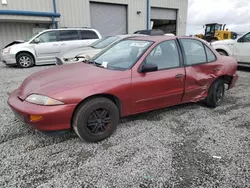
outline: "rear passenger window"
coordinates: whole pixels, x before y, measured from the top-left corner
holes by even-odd
[[[78,31],[76,30],[61,30],[63,31],[59,31],[59,35],[60,41],[68,41],[75,40],[79,40],[79,38]]]
[[[207,55],[207,60],[208,62],[212,62],[216,60],[216,57],[212,51],[205,45],[204,44]]]
[[[82,40],[91,39],[99,39],[98,35],[93,31],[89,30],[84,30],[82,31],[81,32],[81,38]]]
[[[177,43],[173,40],[169,40],[161,43],[155,47],[147,57],[145,60],[145,63],[148,64],[155,64],[158,66],[158,70],[161,70],[171,68],[175,68],[180,66],[180,63],[178,50],[176,44]]]
[[[184,49],[185,54],[186,58],[186,64],[189,65],[193,65],[207,62],[205,50],[202,42],[198,41],[199,40],[189,39],[180,39],[181,42]]]

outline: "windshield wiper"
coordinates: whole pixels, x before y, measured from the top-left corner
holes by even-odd
[[[97,48],[93,45],[90,46],[90,47],[95,49]]]
[[[91,61],[87,61],[87,63],[92,64],[98,67],[102,67],[105,68],[102,66],[103,65],[93,60],[89,60]]]

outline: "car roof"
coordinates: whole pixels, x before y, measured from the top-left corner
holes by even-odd
[[[145,40],[155,42],[159,42],[167,40],[171,40],[184,38],[189,39],[195,39],[203,42],[205,41],[196,37],[184,36],[168,36],[164,35],[162,36],[140,36],[130,37],[130,39],[143,40]]]
[[[116,35],[117,37],[122,38],[126,38],[140,36],[147,36],[149,35],[137,34],[125,34],[123,35]]]
[[[178,37],[174,36],[168,36],[162,35],[164,36],[138,36],[132,37],[129,39],[144,40],[155,42],[158,42],[166,40],[176,39]]]
[[[74,27],[72,28],[65,28],[51,29],[47,29],[43,31],[47,31],[60,30],[96,30],[91,28],[87,28],[81,27],[83,28],[79,27]]]

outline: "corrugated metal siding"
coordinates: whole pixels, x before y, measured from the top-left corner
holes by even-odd
[[[61,12],[61,16],[59,24],[62,27],[90,27],[90,8],[89,1],[87,0],[57,0],[57,9],[60,14]]]
[[[0,10],[23,10],[36,11],[53,12],[53,4],[52,0],[7,0],[8,4],[6,5],[2,5],[4,4],[0,3]]]
[[[3,46],[14,40],[23,40],[28,38],[33,34],[32,31],[35,26],[34,24],[24,23],[0,23],[0,48],[1,50]]]
[[[51,0],[7,0],[8,4],[6,5],[2,5],[4,4],[0,3],[0,10],[16,10],[29,11],[48,12],[54,12],[53,5],[53,1]],[[37,21],[40,23],[51,22],[51,18],[47,17],[26,16],[13,15],[0,15],[0,20],[4,20],[22,22],[31,22],[35,23]]]

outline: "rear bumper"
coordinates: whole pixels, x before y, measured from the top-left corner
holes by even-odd
[[[6,64],[7,65],[11,65],[16,64],[16,59],[14,54],[3,54],[2,52],[0,59],[0,60]]]
[[[41,131],[57,131],[71,129],[71,120],[73,112],[76,106],[76,104],[72,105],[70,104],[66,105],[50,106],[43,106],[30,103],[20,100],[17,95],[17,90],[10,94],[8,101],[8,103],[15,115],[18,119],[24,122],[33,128],[38,130]],[[30,114],[31,115],[39,115],[44,117],[39,121],[35,122],[31,122],[29,119]]]
[[[230,84],[229,83],[229,88],[227,89],[230,89],[236,86],[236,83],[239,77],[237,73],[236,72],[233,76],[233,77]]]

